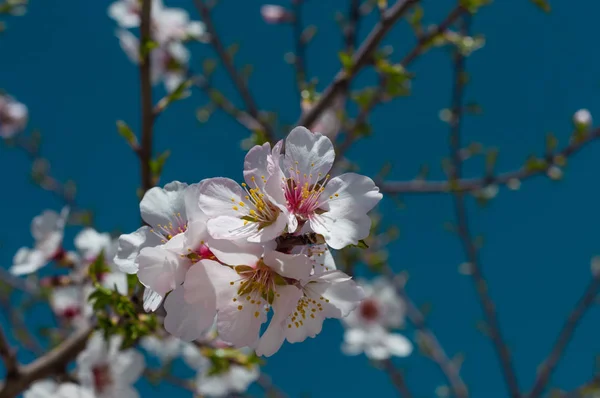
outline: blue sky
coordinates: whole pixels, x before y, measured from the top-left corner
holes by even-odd
[[[109,1],[80,2],[67,1],[50,4],[33,2],[26,17],[7,19],[8,30],[0,36],[0,87],[28,105],[31,117],[29,127],[43,132],[43,154],[51,161],[53,174],[60,179],[72,179],[78,183],[78,202],[96,211],[96,226],[101,230],[133,230],[139,221],[136,193],[139,175],[136,157],[115,131],[115,120],[124,119],[136,132],[139,128],[139,87],[137,71],[120,49],[115,34],[115,24],[105,15]],[[599,253],[598,167],[599,143],[590,145],[569,162],[563,182],[540,178],[525,182],[518,192],[501,189],[497,199],[484,209],[470,204],[473,231],[486,237],[481,259],[523,390],[531,387],[537,366],[548,353],[562,323],[588,283],[590,258]],[[554,132],[563,147],[569,140],[572,113],[584,107],[599,115],[600,58],[590,33],[600,6],[592,2],[576,6],[554,0],[552,14],[545,15],[525,0],[493,3],[474,19],[473,32],[486,35],[486,46],[467,61],[471,79],[465,98],[480,103],[485,113],[465,120],[463,136],[466,143],[475,141],[500,149],[497,170],[512,170],[522,165],[529,154],[543,152],[546,132]],[[428,320],[449,354],[465,354],[462,373],[474,397],[498,398],[507,396],[491,342],[475,326],[482,317],[471,281],[456,271],[464,259],[458,240],[442,227],[453,215],[449,196],[405,196],[405,207],[399,210],[388,201],[383,202],[386,222],[400,226],[401,238],[389,247],[392,267],[410,272],[409,293],[416,302],[433,304]],[[376,109],[371,118],[374,135],[360,142],[348,153],[366,175],[374,175],[388,159],[394,164],[390,179],[411,179],[423,163],[430,164],[432,178],[442,178],[441,159],[447,155],[447,126],[438,119],[438,112],[449,105],[451,84],[450,60],[445,50],[434,50],[414,63],[413,95]],[[294,397],[359,397],[372,392],[384,397],[394,393],[385,374],[373,368],[365,357],[344,357],[339,350],[342,328],[336,321],[328,321],[321,336],[304,343],[286,346],[264,367],[278,385]],[[244,152],[238,144],[247,133],[225,115],[216,113],[205,125],[196,121],[195,110],[207,101],[200,93],[174,105],[157,121],[155,151],[172,150],[161,181],[180,180],[192,183],[213,175],[241,179]],[[237,65],[254,64],[250,86],[261,108],[277,112],[283,122],[294,123],[299,111],[291,68],[283,60],[283,54],[293,49],[291,29],[263,24],[259,14],[260,2],[223,0],[214,15],[224,42],[240,42]],[[45,208],[59,209],[60,202],[28,181],[29,162],[22,152],[0,147],[0,167],[3,171],[2,219],[5,227],[0,230],[0,261],[7,268],[16,249],[31,242],[28,222]],[[305,21],[318,26],[316,41],[308,50],[308,69],[323,89],[339,67],[337,52],[342,40],[333,18],[335,9],[347,4],[338,0],[312,0],[306,8]],[[600,347],[598,336],[600,310],[593,308],[584,319],[551,384],[570,390],[591,377]],[[431,361],[417,354],[397,361],[417,397],[430,397],[443,379]],[[395,47],[393,59],[400,59],[414,42],[406,24],[396,28],[385,42]],[[439,22],[455,2],[424,0],[426,22]],[[192,67],[199,69],[202,58],[212,54],[203,44],[192,45]],[[178,391],[166,385],[158,391],[142,383],[139,390],[148,398]],[[484,167],[480,160],[470,160],[465,167],[465,175],[480,176]],[[239,104],[225,75],[218,75],[217,84]],[[189,0],[166,1],[166,5],[186,8],[197,18]],[[373,20],[364,23],[360,33],[364,38]],[[409,328],[405,333],[412,339],[415,332]]]

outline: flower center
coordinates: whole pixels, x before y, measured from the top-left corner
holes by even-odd
[[[359,313],[362,318],[370,322],[374,321],[378,318],[380,314],[380,310],[378,305],[376,301],[372,299],[366,299],[360,304],[359,309]]]
[[[296,168],[290,168],[290,177],[283,179],[284,194],[288,205],[288,209],[295,214],[306,220],[322,204],[321,195],[325,188],[325,186],[330,177],[329,173],[322,179],[322,173],[318,173],[318,180],[323,180],[313,182],[313,174],[305,174],[301,175],[300,171]],[[332,195],[329,199],[333,199]],[[314,167],[314,162],[311,166]]]
[[[204,259],[216,260],[216,258],[210,249],[205,243],[204,241],[201,241],[199,247],[194,250],[188,249],[189,254],[185,255],[181,255],[181,257],[186,257],[190,260],[192,264]]]
[[[297,328],[303,325],[303,321],[308,317],[314,319],[316,314],[321,311],[323,311],[323,307],[321,303],[314,299],[305,295],[298,302],[296,310],[288,318],[288,322],[287,326],[290,330],[293,326]],[[330,301],[321,296],[319,300],[324,302],[328,302]]]
[[[246,215],[241,217],[244,221],[244,226],[251,222],[259,223],[259,228],[263,228],[266,227],[274,222],[279,214],[279,209],[270,202],[256,182],[254,177],[250,177],[255,187],[250,189],[245,182],[241,184],[247,194],[245,197],[246,202],[240,201],[236,204],[235,198],[231,198],[233,205],[233,210],[240,211]],[[266,182],[266,178],[261,175],[261,180],[264,186]],[[249,209],[245,209],[247,205]]]
[[[235,296],[232,300],[238,303],[238,310],[241,311],[247,306],[255,306],[254,317],[259,318],[261,309],[268,312],[275,298],[279,296],[275,291],[275,285],[287,285],[287,280],[274,272],[260,260],[256,267],[246,266],[238,266],[234,268],[240,277],[238,281],[230,281],[230,285],[234,285],[239,282],[239,287]]]
[[[112,378],[110,373],[110,369],[108,364],[101,364],[96,366],[92,369],[92,373],[94,385],[95,390],[99,393],[102,393],[108,386],[112,384]]]
[[[62,313],[62,317],[69,321],[73,320],[75,318],[81,314],[81,309],[77,307],[66,307]]]
[[[173,221],[170,221],[168,225],[164,225],[158,224],[156,229],[149,230],[154,233],[160,237],[162,243],[165,243],[176,235],[183,233],[187,230],[187,222],[182,218],[180,213],[175,213],[177,214],[173,214]],[[174,220],[175,224],[172,224]]]

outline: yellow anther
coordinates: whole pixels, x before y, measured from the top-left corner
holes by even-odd
[[[335,193],[334,195],[335,197],[339,197],[339,194]]]
[[[237,298],[233,298],[233,302],[236,302],[237,300]]]
[[[230,285],[234,285],[235,282],[232,281],[231,280]],[[234,300],[235,300],[235,299],[234,298]]]
[[[232,209],[236,211],[240,209],[236,206],[233,206]]]
[[[237,308],[239,309],[237,310],[242,310],[243,308],[242,304],[241,306],[240,304]]]
[[[239,204],[242,208],[243,207],[245,206],[245,203],[240,201]]]
[[[259,316],[259,312],[257,312],[259,311],[255,312],[255,314],[254,314],[257,319]]]

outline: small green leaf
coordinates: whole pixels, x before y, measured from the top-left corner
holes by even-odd
[[[155,179],[159,179],[166,161],[170,155],[170,150],[167,150],[161,154],[155,159],[150,161],[150,169]]]
[[[533,4],[543,11],[547,13],[550,13],[551,11],[551,7],[547,0],[530,0]]]
[[[351,71],[353,67],[353,62],[352,57],[349,53],[342,51],[341,50],[338,54],[341,63],[343,67],[346,71]]]
[[[119,119],[116,123],[119,135],[121,135],[127,142],[131,147],[136,147],[138,146],[138,142],[136,137],[134,133],[128,125],[124,121],[120,120]]]

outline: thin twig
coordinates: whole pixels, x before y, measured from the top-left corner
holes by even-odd
[[[7,379],[0,387],[0,398],[14,398],[27,389],[33,382],[50,376],[58,372],[62,372],[68,365],[85,347],[89,336],[93,330],[92,325],[79,330],[74,333],[66,340],[58,346],[33,362],[25,366],[20,367],[18,372],[19,377],[12,379]]]
[[[141,146],[138,155],[140,161],[141,177],[141,187],[144,193],[151,188],[154,184],[150,166],[152,158],[153,127],[155,114],[153,108],[152,92],[151,73],[151,64],[150,49],[148,48],[151,38],[151,16],[152,0],[143,0],[141,14],[140,37],[140,46],[142,57],[139,67],[141,92],[141,113],[142,117],[141,124],[142,128]]]
[[[598,392],[600,389],[600,374],[596,374],[592,379],[576,389],[572,391],[564,393],[559,397],[561,398],[582,398],[588,395],[593,392]]]
[[[462,178],[449,181],[429,181],[418,179],[407,181],[393,181],[381,182],[379,186],[382,192],[388,193],[409,194],[416,193],[420,194],[433,193],[449,193],[455,191],[470,192],[479,190],[493,184],[500,185],[506,185],[514,181],[519,182],[534,177],[540,176],[546,174],[549,168],[553,166],[556,159],[567,159],[575,154],[587,145],[596,140],[600,139],[600,128],[597,128],[580,138],[571,140],[570,144],[546,161],[545,167],[533,168],[524,166],[516,170],[507,172],[493,176],[488,176],[480,178]]]
[[[358,73],[370,60],[373,53],[378,47],[380,43],[395,24],[413,5],[419,2],[419,0],[399,0],[394,5],[384,12],[380,20],[371,31],[367,38],[353,55],[351,65],[340,69],[331,83],[323,92],[320,98],[309,111],[303,114],[295,125],[304,126],[311,126],[318,118],[331,104],[338,94],[347,88],[350,83]]]
[[[476,248],[470,234],[468,216],[463,191],[454,191],[454,203],[455,213],[458,225],[458,234],[467,258],[471,266],[472,276],[490,331],[491,338],[500,361],[505,381],[511,398],[520,398],[519,387],[515,371],[513,367],[509,350],[503,338],[494,304],[488,292],[488,287],[479,262]],[[456,48],[454,60],[454,83],[452,99],[452,115],[450,135],[450,148],[453,165],[450,170],[450,181],[458,181],[461,177],[462,159],[460,154],[461,146],[462,99],[464,90],[465,57]],[[467,34],[470,20],[469,16],[465,16],[461,28],[462,34]]]
[[[401,398],[412,398],[413,396],[407,386],[403,373],[399,370],[398,370],[390,359],[388,359],[381,362],[397,390]]]
[[[468,390],[460,375],[459,368],[455,363],[450,360],[432,330],[428,327],[424,316],[418,308],[412,301],[405,290],[405,278],[395,275],[392,270],[388,267],[385,271],[394,284],[396,292],[406,306],[406,315],[411,322],[420,333],[425,342],[432,360],[438,365],[445,377],[454,395],[458,398],[467,398],[469,395]]]
[[[302,11],[304,3],[304,0],[295,0],[292,2],[294,15],[293,26],[293,32],[295,48],[294,60],[294,64],[296,79],[296,84],[298,91],[298,93],[300,96],[306,85],[306,81],[307,77],[306,72],[306,44],[303,37],[303,24]]]
[[[6,379],[12,379],[18,376],[18,367],[19,367],[14,349],[10,347],[8,340],[4,331],[0,325],[0,356],[4,363],[6,370]]]
[[[268,140],[273,143],[276,141],[276,137],[270,125],[262,121],[260,117],[259,110],[249,89],[237,71],[232,60],[220,39],[211,15],[210,9],[204,0],[193,0],[199,12],[210,36],[210,41],[235,86],[243,100],[248,112],[253,118],[259,122]]]
[[[265,392],[265,396],[275,398],[287,398],[287,395],[276,386],[272,382],[270,377],[263,373],[262,372],[256,382],[261,388]]]
[[[571,339],[580,321],[586,312],[594,303],[600,288],[600,272],[594,271],[593,277],[585,292],[569,315],[550,354],[541,365],[533,387],[528,398],[538,398],[543,392],[548,382],[553,371],[557,365],[564,351]]]

